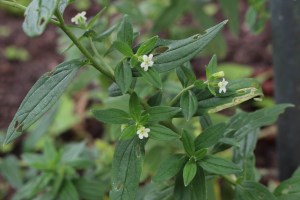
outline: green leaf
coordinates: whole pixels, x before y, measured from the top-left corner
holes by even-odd
[[[93,110],[92,112],[96,119],[102,122],[112,124],[125,124],[129,122],[130,118],[129,114],[122,110],[113,108],[112,109],[100,110]]]
[[[205,175],[203,169],[200,167],[198,167],[196,175],[190,184],[186,187],[184,185],[183,178],[180,172],[177,176],[176,179],[174,193],[174,199],[177,200],[207,200],[207,193]]]
[[[78,180],[74,181],[74,184],[78,193],[81,198],[81,199],[88,200],[98,200],[103,199],[105,192],[109,187],[109,185],[108,183],[106,187],[106,183],[101,181],[95,180],[94,179],[92,180],[81,178]],[[101,186],[101,187],[98,186],[102,185]]]
[[[182,109],[183,114],[186,120],[189,121],[193,116],[197,110],[198,104],[197,99],[193,92],[189,90],[189,91],[184,92],[181,96],[180,102],[180,106]]]
[[[113,43],[113,47],[115,48],[121,53],[127,57],[129,57],[133,56],[133,52],[131,48],[127,43],[120,41],[116,41]]]
[[[194,84],[196,88],[202,90],[200,89],[205,89],[207,85],[203,82],[205,81],[200,80],[196,80],[194,83]]]
[[[204,148],[208,148],[216,144],[224,135],[226,127],[226,124],[224,123],[221,123],[214,125],[207,128],[195,139],[195,146],[196,150],[202,149]]]
[[[131,125],[125,128],[124,129],[122,132],[121,137],[120,135],[120,140],[126,140],[131,138],[136,134],[137,130],[135,123],[134,125]]]
[[[187,154],[190,156],[194,155],[195,150],[194,139],[186,130],[183,130],[182,136],[182,140],[184,148]]]
[[[94,38],[92,39],[95,41],[101,42],[108,37],[118,28],[119,24],[116,24],[110,27],[105,31],[101,33],[101,34]]]
[[[158,40],[158,36],[153,36],[155,37],[150,38],[141,44],[141,45],[138,49],[136,55],[140,56],[143,55],[147,55],[149,53],[155,48],[157,40]]]
[[[259,183],[250,181],[245,181],[236,187],[235,198],[235,200],[276,200],[276,197],[264,186]]]
[[[106,9],[108,7],[102,7],[102,9],[95,15],[91,18],[91,21],[90,19],[87,25],[87,29],[91,29],[93,26],[94,28],[94,26],[100,17]]]
[[[117,85],[118,85],[124,95],[127,91],[128,91],[131,85],[132,81],[132,73],[131,68],[128,63],[129,62],[124,61],[123,63],[119,63],[116,67],[114,73],[115,71],[115,77]]]
[[[175,133],[175,132],[168,128],[164,126],[157,124],[156,125],[152,125],[148,128],[150,128],[150,134],[149,134],[151,139],[160,140],[170,140],[179,139],[180,137],[181,136]]]
[[[162,82],[159,74],[156,69],[155,69],[151,67],[147,70],[149,71],[145,71],[140,67],[139,66],[135,69],[138,69],[139,73],[145,78],[145,80],[155,87],[159,89],[162,89]]]
[[[142,109],[139,98],[135,92],[130,95],[129,104],[129,108],[130,114],[135,121],[138,122],[139,122],[139,121],[141,117],[141,113]]]
[[[17,159],[15,156],[10,155],[1,160],[0,165],[0,172],[1,176],[5,178],[12,186],[13,188],[18,189],[22,186],[23,182],[21,174],[21,170]]]
[[[206,68],[206,78],[209,79],[211,78],[213,74],[217,72],[217,57],[215,54],[210,61],[207,67]]]
[[[67,61],[57,66],[55,70],[51,72],[45,74],[41,77],[39,79],[30,90],[24,99],[19,108],[8,128],[6,137],[4,143],[8,143],[22,134],[24,130],[28,128],[50,109],[55,103],[63,93],[77,73],[80,67],[84,65],[84,62],[81,60],[76,59],[76,60]]]
[[[130,46],[132,45],[133,39],[133,30],[132,25],[127,15],[125,15],[120,25],[117,35],[117,40],[128,44]]]
[[[112,188],[110,194],[110,200],[128,200],[135,199],[136,195],[139,185],[140,176],[142,167],[142,159],[144,152],[144,148],[137,137],[135,137],[130,140],[122,141],[117,144],[113,161],[112,166]]]
[[[210,155],[207,155],[205,158],[200,161],[198,161],[199,166],[200,166],[206,171],[215,174],[222,175],[231,174],[240,173],[241,171],[240,167],[230,161],[226,160],[222,158]]]
[[[183,175],[184,185],[187,186],[188,186],[195,176],[197,172],[197,167],[196,163],[192,160],[189,160],[185,165],[183,171]]]
[[[186,161],[186,160],[185,156],[181,155],[174,155],[170,157],[163,161],[162,162],[158,169],[156,173],[153,177],[153,181],[160,183],[161,182],[168,180],[176,175],[183,166]]]
[[[176,73],[183,87],[187,87],[189,85],[194,83],[196,79],[196,77],[192,69],[192,67],[190,63],[188,62],[186,63],[184,63],[183,66],[176,68]]]
[[[157,55],[154,59],[154,63],[153,67],[156,68],[159,73],[169,71],[180,66],[198,54],[217,34],[223,27],[227,21],[225,21],[207,30],[205,34],[203,35],[198,34],[188,38],[180,40],[172,41],[161,41],[161,46],[167,46],[168,50],[161,54]]]
[[[47,24],[50,20],[56,8],[58,1],[59,0],[50,0],[52,1],[46,0],[33,0],[26,9],[25,14],[25,20],[23,24],[23,29],[26,34],[31,37],[37,36],[42,34],[45,29]]]
[[[158,91],[152,96],[148,99],[148,103],[151,107],[155,106],[159,106],[161,104],[162,100],[162,94],[163,96],[162,91],[163,90],[160,90]]]
[[[177,114],[177,113],[181,111],[181,108],[177,107],[159,106],[154,106],[156,107],[152,107],[146,110],[149,115],[149,121],[152,122],[159,121],[163,121],[171,118]]]
[[[60,191],[59,196],[58,194],[58,199],[69,200],[80,200],[79,195],[74,185],[71,181],[67,180],[65,182],[64,180],[63,186]]]
[[[201,149],[197,151],[196,151],[194,155],[197,160],[202,160],[206,155],[208,151],[208,149]]]
[[[67,0],[60,0],[57,7],[58,7],[59,10],[61,14],[63,14],[65,10],[65,9],[68,5],[69,1]]]

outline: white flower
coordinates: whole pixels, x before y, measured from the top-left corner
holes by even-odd
[[[79,13],[74,17],[71,19],[71,22],[75,23],[76,25],[81,24],[79,25],[84,24],[85,24],[87,19],[86,16],[85,18],[86,12],[84,11],[80,13]]]
[[[137,130],[138,137],[141,139],[146,138],[148,138],[150,130],[149,128],[144,128],[146,127],[142,126]]]
[[[152,59],[153,59],[153,54],[148,55],[150,56],[144,55],[143,56],[143,61],[140,66],[145,70],[143,71],[147,71],[148,69],[148,67],[152,67],[152,66],[154,63]]]
[[[219,91],[219,93],[223,93],[222,92],[226,93],[226,87],[228,83],[228,81],[225,81],[224,77],[223,80],[218,83]]]

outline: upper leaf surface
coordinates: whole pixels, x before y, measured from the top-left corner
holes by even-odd
[[[57,66],[57,68],[52,72],[47,73],[42,76],[34,85],[30,90],[24,99],[19,108],[8,129],[5,141],[5,143],[9,143],[15,138],[22,134],[23,131],[29,127],[51,108],[51,107],[58,99],[63,93],[76,74],[81,66],[85,63],[81,60],[76,59],[76,60],[67,61]]]

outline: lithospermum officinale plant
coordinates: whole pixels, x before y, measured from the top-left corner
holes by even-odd
[[[164,186],[158,191],[153,191],[148,195],[148,199],[154,199],[205,200],[210,195],[207,188],[208,181],[217,177],[226,181],[231,184],[236,199],[265,199],[270,200],[286,196],[285,186],[281,186],[275,190],[274,194],[258,182],[253,151],[255,147],[259,128],[274,123],[280,113],[290,106],[286,104],[260,110],[252,113],[240,112],[233,116],[228,123],[211,124],[210,114],[215,113],[254,98],[262,98],[263,94],[258,82],[253,79],[227,80],[223,71],[218,71],[216,55],[212,57],[206,68],[206,80],[197,80],[189,62],[194,57],[216,36],[225,25],[226,21],[220,23],[209,29],[203,34],[197,34],[181,40],[168,40],[154,36],[134,46],[135,34],[130,20],[125,15],[121,21],[99,35],[94,29],[101,12],[88,21],[84,11],[70,20],[80,29],[85,31],[78,39],[72,31],[71,27],[64,22],[63,13],[68,4],[68,0],[33,0],[27,8],[13,1],[6,1],[0,0],[1,4],[16,7],[25,11],[23,30],[29,37],[41,36],[47,24],[51,23],[61,29],[70,39],[82,54],[81,58],[66,61],[58,65],[55,70],[45,74],[37,81],[24,99],[10,125],[8,129],[4,143],[9,143],[19,136],[52,107],[76,75],[80,68],[90,65],[111,80],[111,85],[108,89],[112,97],[125,95],[129,96],[128,105],[129,109],[124,110],[113,108],[104,110],[96,109],[92,111],[95,118],[103,123],[120,125],[119,140],[116,144],[113,163],[112,162],[110,199],[137,200],[143,158],[146,153],[144,149],[149,140],[172,141],[183,146],[182,150],[172,155],[161,163],[151,180],[156,183]],[[116,66],[109,66],[95,47],[98,43],[104,40],[114,32],[116,36],[107,52],[117,50],[123,55]],[[165,89],[164,81],[168,75],[175,72],[182,86],[182,90],[176,95]],[[179,127],[174,124],[174,118],[182,118],[188,124],[194,116],[198,118],[202,131],[196,134],[190,130]],[[153,92],[152,96],[142,96],[136,90],[136,86],[140,80],[145,80]],[[231,148],[234,152],[231,161],[215,154]],[[65,195],[72,195],[75,187],[71,185]],[[82,41],[83,37],[90,41],[91,50]]]

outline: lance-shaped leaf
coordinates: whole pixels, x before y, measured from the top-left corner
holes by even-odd
[[[42,34],[45,29],[47,24],[51,18],[56,8],[58,0],[50,0],[52,1],[46,0],[33,0],[29,5],[26,10],[25,13],[25,20],[23,24],[23,29],[26,34],[31,37],[37,36]]]
[[[122,110],[113,108],[112,109],[100,110],[93,110],[92,112],[96,119],[102,122],[112,124],[124,124],[128,123],[131,118],[128,113]]]
[[[154,106],[156,107],[152,107],[147,110],[147,113],[149,113],[149,121],[163,121],[169,119],[175,115],[182,110],[181,109],[181,108],[176,107],[160,106]]]
[[[139,66],[136,68],[139,72],[145,79],[145,80],[155,87],[159,89],[162,89],[162,83],[159,73],[155,69],[151,67],[146,71],[145,71]]]
[[[197,110],[198,102],[196,97],[192,91],[186,91],[188,92],[184,92],[181,96],[180,102],[180,106],[182,109],[183,114],[185,118],[187,121],[190,120]]]
[[[157,71],[161,73],[164,72],[171,70],[180,66],[195,56],[204,49],[204,48],[217,34],[223,27],[226,23],[228,21],[225,21],[207,30],[205,34],[202,35],[198,34],[185,39],[167,42],[165,43],[169,43],[165,46],[169,49],[168,50],[154,57],[154,63],[153,67],[157,69]]]
[[[241,171],[240,167],[230,161],[226,160],[222,158],[210,155],[207,155],[205,158],[200,161],[198,161],[198,164],[206,171],[215,174],[223,175],[227,174],[231,174],[240,173]]]
[[[119,28],[117,35],[117,40],[128,44],[130,46],[132,45],[133,39],[133,30],[132,25],[127,15],[125,15],[122,20],[120,25]]]
[[[197,171],[197,166],[194,160],[189,160],[185,165],[183,171],[183,175],[184,185],[187,186],[188,186],[195,176]]]
[[[180,137],[181,136],[175,133],[175,132],[168,128],[164,126],[157,124],[149,127],[151,131],[150,132],[150,138],[158,140],[170,140],[179,139]]]
[[[125,141],[121,141],[117,144],[113,161],[112,166],[112,189],[110,193],[110,200],[128,200],[135,199],[139,184],[140,177],[142,166],[142,158],[144,153],[143,146],[137,137]]]
[[[128,62],[124,61],[123,63],[119,63],[116,67],[114,71],[115,72],[115,76],[116,82],[119,87],[119,88],[122,92],[124,95],[127,92],[131,85],[132,81],[132,73],[130,65],[129,66]]]
[[[161,182],[169,179],[176,175],[183,166],[186,161],[186,160],[185,156],[181,155],[173,155],[162,162],[153,178],[154,181],[157,182]]]
[[[8,128],[5,143],[9,143],[14,139],[22,134],[22,132],[32,125],[36,121],[51,108],[58,99],[63,93],[69,84],[77,73],[80,67],[86,63],[81,60],[76,59],[76,60],[67,61],[57,66],[57,67],[54,71],[44,74],[34,85],[30,90],[24,99],[20,106],[11,123]]]
[[[142,43],[140,47],[138,49],[136,54],[138,55],[138,56],[147,54],[151,52],[154,48],[158,39],[158,36],[155,36],[151,38]]]

